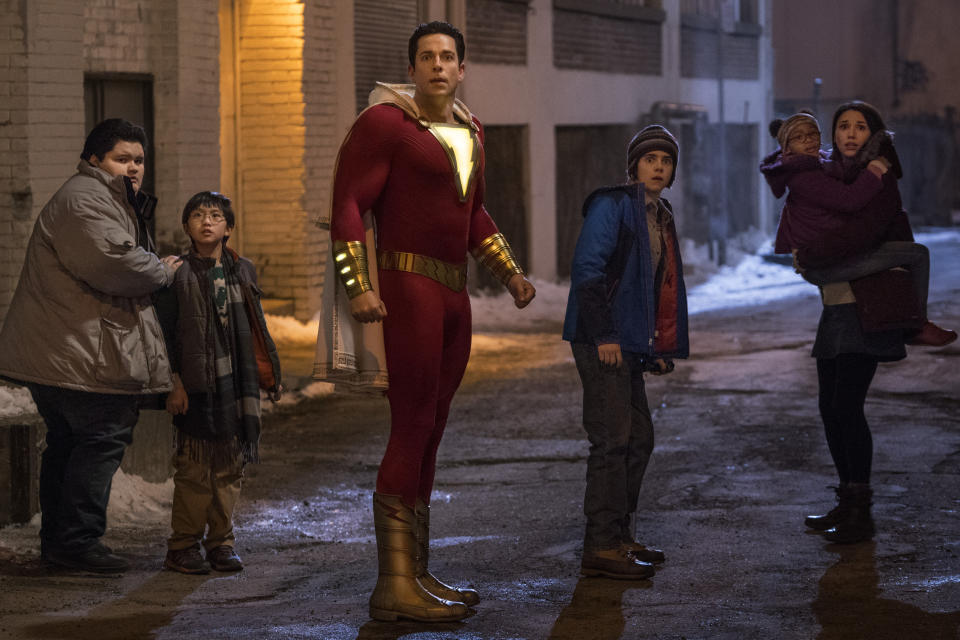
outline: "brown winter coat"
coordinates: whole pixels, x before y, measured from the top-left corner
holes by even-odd
[[[0,376],[18,382],[30,382],[97,393],[142,394],[166,392],[171,389],[170,370],[162,333],[149,295],[172,281],[173,271],[154,254],[139,247],[136,213],[128,197],[128,179],[112,175],[81,160],[77,174],[67,180],[43,208],[35,224],[28,246],[20,279],[0,334]]]

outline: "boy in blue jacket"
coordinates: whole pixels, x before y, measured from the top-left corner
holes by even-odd
[[[581,571],[583,575],[627,579],[649,579],[654,573],[653,564],[664,561],[664,552],[639,544],[633,537],[634,518],[642,479],[653,448],[653,426],[644,388],[644,371],[659,375],[673,371],[673,358],[687,358],[689,351],[686,298],[680,253],[671,205],[659,195],[673,183],[678,156],[677,140],[661,125],[649,125],[636,134],[629,144],[627,154],[627,184],[597,189],[584,201],[584,223],[575,249],[563,338],[570,342],[584,391],[583,422],[590,443],[584,509],[587,521]]]

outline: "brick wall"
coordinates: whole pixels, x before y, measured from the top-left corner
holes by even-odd
[[[304,4],[291,0],[251,0],[241,5],[241,38],[240,53],[241,93],[240,104],[241,138],[240,168],[243,186],[241,222],[244,236],[244,252],[258,267],[260,285],[267,297],[293,300],[305,277],[294,278],[294,272],[302,255],[303,234],[308,219],[304,210],[305,190],[304,171],[305,129],[304,98],[302,87],[304,38]]]
[[[82,32],[83,4],[57,2],[53,0],[32,0],[28,3],[6,0],[0,11],[0,322],[5,315],[17,283],[27,242],[36,216],[43,204],[75,169],[83,138]]]
[[[5,315],[17,283],[33,211],[28,167],[22,159],[27,147],[28,98],[24,90],[27,85],[26,43],[26,17],[23,12],[24,6],[19,0],[3,0],[0,4],[0,322]]]
[[[157,12],[152,7],[153,3],[146,3],[136,0],[88,0],[84,3],[84,58],[86,62],[86,71],[97,72],[119,72],[148,73],[148,35],[155,28],[154,21]]]
[[[335,47],[334,0],[309,0],[305,6],[304,27],[305,35],[303,85],[305,108],[305,146],[304,157],[305,183],[302,254],[294,257],[293,282],[298,291],[295,294],[295,315],[301,319],[308,319],[319,309],[323,283],[323,266],[329,253],[327,236],[312,222],[329,208],[332,186],[332,178],[340,137],[337,127],[337,98],[335,91],[338,73],[349,73],[349,68],[344,71],[336,64],[338,53]]]
[[[662,24],[664,15],[662,10],[626,5],[604,0],[555,0],[553,14],[553,64],[558,68],[654,75],[662,75]]]
[[[180,222],[180,210],[187,199],[198,190],[219,190],[219,29],[216,0],[159,0],[148,3],[138,0],[87,0],[85,4],[84,45],[85,72],[147,74],[153,78],[154,132],[150,143],[154,149],[155,191],[159,201],[157,216],[157,239],[162,252],[181,250],[187,243]]]
[[[219,100],[219,28],[217,0],[177,0],[176,26],[178,51],[175,60],[170,60],[165,51],[155,62],[158,72],[163,66],[175,62],[177,72],[175,93],[168,97],[169,101],[177,101],[177,122],[165,121],[162,128],[158,119],[156,135],[176,161],[176,168],[166,167],[171,170],[173,182],[166,187],[165,200],[160,203],[159,215],[164,223],[158,222],[158,242],[162,244],[173,237],[185,239],[180,221],[182,207],[190,196],[201,190],[216,190],[220,189]],[[158,183],[164,177],[158,174]],[[164,37],[162,31],[155,36]]]

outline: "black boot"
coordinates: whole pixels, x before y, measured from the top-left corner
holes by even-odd
[[[835,526],[824,533],[824,538],[830,542],[840,544],[850,544],[872,539],[875,532],[875,526],[871,515],[872,491],[869,484],[858,484],[852,483],[847,486],[850,493],[850,509],[844,518]]]
[[[828,513],[821,515],[807,515],[804,522],[807,527],[819,532],[824,532],[834,527],[844,519],[850,508],[849,494],[846,483],[841,483],[836,489],[836,497],[837,503]]]

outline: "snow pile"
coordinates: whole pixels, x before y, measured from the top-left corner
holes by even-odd
[[[127,474],[119,468],[113,478],[107,513],[110,523],[137,524],[154,524],[168,521],[171,513],[174,484],[172,478],[161,484],[148,482],[138,476]]]
[[[765,262],[762,257],[755,255],[747,255],[734,266],[723,266],[705,282],[688,290],[688,312],[693,314],[720,309],[762,304],[768,302],[798,296],[818,296],[818,289],[805,281],[789,266]]]
[[[26,388],[20,387],[11,387],[0,385],[0,417],[9,417],[23,414],[36,412],[36,407],[32,400],[31,394]]]
[[[148,482],[137,476],[127,474],[119,468],[113,478],[107,513],[108,526],[117,525],[150,526],[164,525],[170,522],[174,484],[172,478],[161,484]],[[39,534],[41,514],[37,512],[28,523],[10,525],[0,528],[0,549],[15,554],[27,554],[37,552],[39,548]]]
[[[505,289],[492,294],[480,294],[470,297],[474,331],[556,331],[556,325],[563,321],[569,288],[569,282],[557,283],[530,277],[536,289],[536,297],[525,309],[518,309],[515,305],[512,297]]]
[[[296,346],[307,346],[316,344],[319,326],[319,313],[305,324],[292,317],[265,314],[268,330],[275,343],[279,345]]]
[[[927,231],[915,233],[915,241],[918,243],[928,245],[933,243],[942,242],[956,241],[960,240],[960,229],[949,229],[927,228]]]

